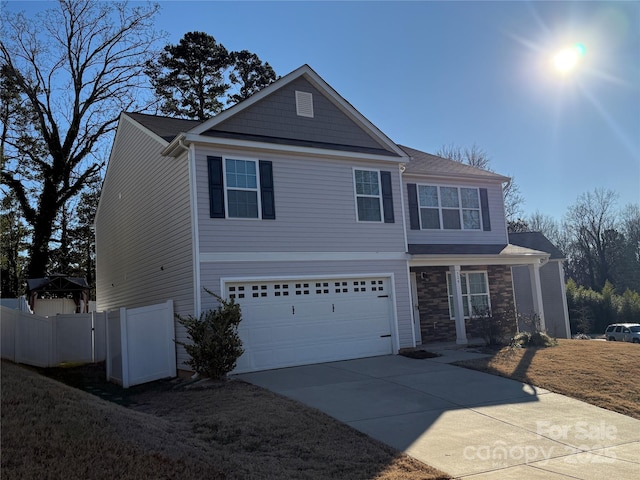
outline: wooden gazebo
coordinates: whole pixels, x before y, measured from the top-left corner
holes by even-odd
[[[48,296],[52,298],[72,298],[76,306],[76,313],[87,313],[89,308],[90,288],[85,278],[75,277],[71,277],[60,274],[54,274],[50,276],[42,278],[28,279],[26,294],[30,308],[33,312],[37,297],[45,298]],[[84,312],[82,312],[82,306],[81,301],[84,301]]]

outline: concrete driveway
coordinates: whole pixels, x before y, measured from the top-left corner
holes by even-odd
[[[514,381],[453,366],[449,362],[475,355],[461,350],[442,350],[443,356],[434,359],[418,360],[397,356],[386,356],[297,367],[238,375],[241,379],[312,406],[369,435],[455,477],[467,479],[577,479],[640,478],[640,421],[557,394]]]

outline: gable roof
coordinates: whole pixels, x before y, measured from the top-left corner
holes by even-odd
[[[215,137],[238,138],[239,135],[249,140],[260,141],[269,143],[287,144],[292,141],[294,146],[297,142],[303,146],[326,148],[335,148],[341,150],[361,151],[365,153],[380,154],[400,158],[406,158],[404,151],[368,120],[341,96],[310,67],[306,64],[284,76],[255,94],[195,127],[186,133]],[[298,82],[304,82],[312,88],[349,122],[361,131],[362,135],[368,139],[371,145],[346,145],[342,142],[338,143],[324,143],[306,139],[287,138],[282,136],[277,136],[270,142],[267,135],[260,135],[252,125],[250,121],[245,122],[247,132],[237,130],[229,132],[225,128],[234,117],[239,117],[250,109],[278,92],[294,86]]]
[[[410,161],[406,163],[405,174],[414,175],[446,176],[465,177],[477,179],[480,178],[488,180],[503,182],[511,180],[509,178],[498,174],[462,163],[434,155],[401,145],[398,145],[410,156]]]
[[[48,277],[40,278],[27,279],[27,292],[39,291],[60,292],[68,292],[88,290],[90,288],[85,278],[77,277],[70,277],[59,274],[54,274]]]
[[[514,245],[517,245],[522,247],[545,252],[550,254],[550,259],[555,260],[566,258],[564,254],[548,239],[540,232],[520,232],[516,233],[509,233],[509,242]]]
[[[482,179],[495,182],[508,182],[508,177],[395,143],[361,114],[347,101],[342,97],[312,69],[305,64],[266,87],[245,100],[234,105],[204,122],[193,120],[126,112],[126,115],[168,143],[163,155],[176,150],[182,140],[192,141],[199,139],[225,139],[229,141],[254,142],[320,149],[340,150],[348,152],[397,157],[396,161],[405,163],[404,174],[411,175],[453,177],[457,178]],[[242,125],[252,123],[242,118],[243,113],[266,98],[285,88],[298,85],[301,81],[305,82],[330,101],[340,112],[357,126],[370,141],[369,146],[362,143],[352,145],[307,139],[291,138],[261,134],[256,128],[243,128]],[[229,129],[229,124],[238,119],[237,123]]]

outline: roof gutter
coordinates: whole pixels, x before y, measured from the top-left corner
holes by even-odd
[[[188,151],[188,147],[184,143],[186,137],[186,133],[180,133],[161,151],[161,155],[165,156],[178,157],[182,152]]]
[[[397,163],[405,163],[408,158],[377,154],[326,149],[321,148],[279,144],[275,144],[250,140],[246,140],[230,139],[222,137],[211,137],[190,133],[180,133],[162,152],[163,155],[168,155],[177,156],[176,151],[179,146],[181,141],[187,144],[196,143],[204,145],[213,145],[230,149],[234,149],[268,151],[284,153],[299,153],[303,152],[316,157],[337,157],[349,159],[383,161]]]
[[[404,172],[404,177],[412,177],[412,176],[424,178],[431,177],[431,178],[436,177],[439,179],[450,180],[454,181],[459,179],[478,180],[486,181],[494,183],[502,183],[511,181],[511,178],[491,172],[493,176],[477,175],[476,174],[460,173],[453,174],[447,173],[439,173],[434,171],[428,173]]]

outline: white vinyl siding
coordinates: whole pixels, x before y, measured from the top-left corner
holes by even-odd
[[[204,253],[249,252],[395,252],[402,253],[406,251],[402,222],[389,223],[379,222],[358,222],[354,190],[353,169],[390,171],[394,198],[393,208],[396,220],[402,218],[402,206],[400,200],[400,178],[397,164],[380,162],[306,157],[301,155],[265,153],[258,156],[259,160],[271,161],[272,165],[276,220],[257,222],[253,219],[212,219],[209,215],[209,194],[207,166],[207,155],[228,158],[252,158],[248,153],[200,148],[196,152],[196,165],[200,242],[200,251]]]
[[[125,116],[119,125],[106,174],[96,220],[97,310],[145,306],[173,299],[176,313],[192,313],[194,304],[193,273],[193,255],[188,164],[185,156],[179,159],[163,157],[159,154],[165,145],[145,132]],[[186,340],[184,333],[179,331],[177,340]]]

